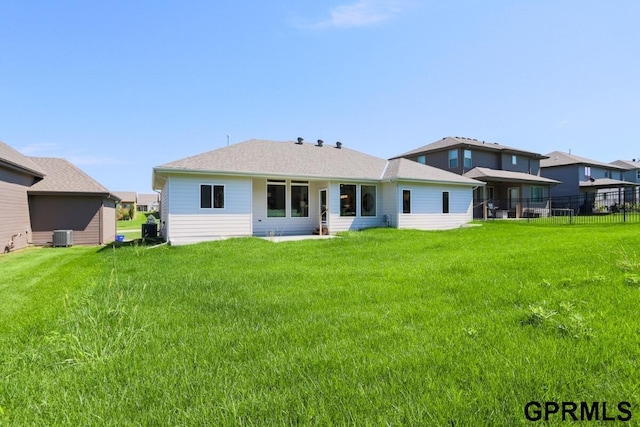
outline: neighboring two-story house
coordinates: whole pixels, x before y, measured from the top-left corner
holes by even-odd
[[[547,158],[542,160],[540,166],[542,176],[562,182],[551,189],[551,196],[555,199],[553,204],[566,206],[582,213],[592,213],[598,211],[609,210],[625,202],[624,194],[632,191],[639,184],[625,180],[625,174],[629,172],[627,168],[611,163],[606,163],[559,151],[555,151],[546,155]]]
[[[612,164],[626,169],[622,173],[622,177],[624,181],[631,182],[636,184],[635,188],[631,190],[627,190],[627,200],[630,200],[636,206],[640,201],[640,160],[636,159],[630,160],[617,160],[610,163]]]
[[[550,187],[561,183],[554,179],[540,176],[540,164],[547,156],[503,145],[462,137],[446,137],[438,141],[415,149],[395,157],[409,159],[487,183],[485,187],[478,187],[474,192],[474,218],[485,218],[492,215],[513,217],[532,216],[547,216],[549,212],[549,203]]]

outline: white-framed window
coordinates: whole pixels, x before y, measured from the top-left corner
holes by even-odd
[[[517,165],[517,155],[512,155],[511,157],[511,161],[512,165]]]
[[[589,166],[585,166],[584,169],[584,174],[586,179],[592,178],[591,177],[591,167]]]
[[[464,167],[467,168],[471,168],[472,166],[472,154],[471,150],[464,150]]]
[[[402,191],[402,195],[403,211],[402,209],[403,214],[410,214],[411,212],[411,190],[405,189]]]
[[[340,216],[356,216],[356,194],[357,186],[354,184],[340,184]]]
[[[421,155],[417,156],[417,162],[422,164],[426,164],[426,155]]]
[[[294,179],[291,183],[291,217],[309,217],[309,186],[308,181],[295,181]]]
[[[451,149],[453,150],[449,150],[448,154],[449,162],[449,168],[457,168],[458,166],[458,150],[456,149]]]
[[[636,179],[639,180],[640,180],[640,170],[639,168],[636,172]]]
[[[200,209],[224,209],[225,191],[224,185],[204,184],[200,184]]]
[[[267,183],[267,217],[286,217],[286,180],[269,180]]]
[[[377,191],[377,187],[374,185],[361,185],[361,216],[376,216]]]
[[[442,213],[449,213],[450,206],[449,201],[450,193],[447,191],[443,191],[442,194]]]

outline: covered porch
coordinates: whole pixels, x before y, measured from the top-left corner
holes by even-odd
[[[552,207],[549,200],[550,188],[561,182],[555,180],[525,173],[490,169],[477,167],[466,173],[465,176],[485,182],[485,186],[474,189],[474,219],[503,218],[522,218],[545,217],[550,215]]]

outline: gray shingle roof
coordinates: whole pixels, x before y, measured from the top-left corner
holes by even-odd
[[[113,194],[114,194],[118,197],[119,197],[122,202],[130,202],[135,203],[137,199],[137,194],[136,192],[124,191],[114,191]]]
[[[289,176],[328,179],[341,179],[364,180],[398,179],[443,182],[471,185],[483,185],[483,183],[435,168],[404,159],[389,161],[344,147],[339,149],[332,145],[324,145],[320,147],[315,144],[307,143],[298,144],[292,141],[280,142],[255,139],[168,163],[154,168],[154,176],[160,173],[177,172],[227,173],[256,176]]]
[[[589,159],[559,151],[554,151],[546,155],[549,157],[540,161],[540,167],[551,167],[571,165],[582,165],[603,167],[609,169],[624,170],[625,168],[612,164]]]
[[[355,179],[367,179],[374,180],[379,179],[386,164],[386,160],[346,148],[337,149],[334,145],[323,144],[322,148],[308,142],[299,145],[292,141],[282,142],[252,139],[247,141],[172,162],[153,168],[159,170],[174,170],[233,173],[269,176],[293,175],[303,177],[329,177]]]
[[[415,162],[404,158],[390,160],[387,168],[382,179],[386,180],[390,179],[395,180],[408,180],[427,181],[445,183],[475,185],[484,185],[485,183],[437,168]]]
[[[38,165],[33,160],[17,151],[0,140],[0,162],[4,162],[14,168],[20,169],[34,176],[40,177],[44,176],[44,173]]]
[[[613,162],[610,163],[612,164],[623,168],[627,170],[631,170],[640,169],[640,162],[633,160],[617,160]]]
[[[491,151],[504,151],[510,153],[516,153],[525,155],[529,157],[541,159],[546,157],[540,154],[511,147],[496,143],[481,141],[476,139],[461,137],[453,137],[449,136],[437,141],[417,148],[394,157],[393,158],[413,156],[414,155],[462,146],[463,147],[473,147],[479,149]]]
[[[502,181],[521,182],[528,182],[554,185],[562,183],[556,180],[526,173],[491,169],[489,168],[477,167],[465,173],[464,176],[476,179],[494,179]]]
[[[108,196],[115,199],[118,199],[110,194],[109,190],[104,187],[78,168],[65,159],[59,158],[31,157],[32,160],[44,171],[46,175],[44,179],[30,187],[28,192],[31,194],[44,193],[58,193],[97,194]]]
[[[586,188],[590,187],[595,188],[601,188],[624,187],[634,187],[638,184],[609,178],[599,178],[597,179],[584,181],[580,181],[579,186],[582,188]]]
[[[140,193],[142,194],[137,194],[137,204],[140,205],[151,205],[159,202],[159,196],[157,193],[151,194],[146,194]]]

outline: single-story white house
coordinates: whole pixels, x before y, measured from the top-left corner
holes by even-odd
[[[303,142],[301,137],[297,141],[280,142],[254,139],[172,162],[153,168],[152,184],[154,190],[161,191],[160,224],[161,235],[171,244],[185,244],[236,236],[302,235],[316,233],[331,233],[375,227],[411,228],[428,230],[456,228],[473,220],[473,189],[485,183],[405,159],[386,160],[343,147],[341,143],[326,145],[320,140],[315,144]]]

